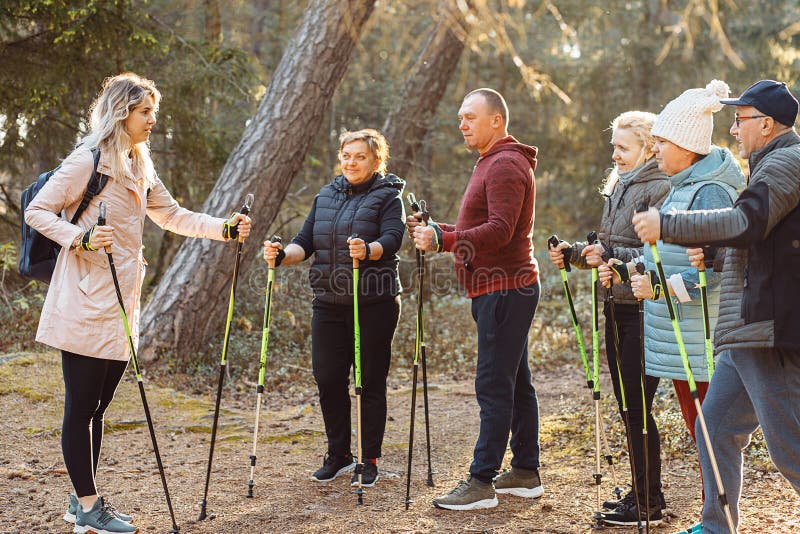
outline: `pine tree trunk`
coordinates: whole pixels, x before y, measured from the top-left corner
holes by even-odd
[[[397,105],[384,124],[383,131],[391,147],[390,171],[404,178],[412,176],[419,177],[428,174],[422,169],[418,169],[419,162],[417,157],[436,111],[463,51],[468,28],[465,14],[457,5],[456,0],[447,0],[440,2],[438,9],[439,17],[414,65],[402,91]]]
[[[309,3],[302,21],[272,77],[269,87],[255,114],[246,127],[239,143],[228,159],[215,186],[201,211],[223,217],[240,208],[247,192],[256,195],[251,214],[254,222],[251,237],[244,244],[238,291],[247,291],[246,268],[261,251],[261,242],[273,221],[294,177],[304,163],[304,159],[334,94],[348,66],[352,52],[374,8],[374,0],[314,0]],[[206,350],[224,322],[235,252],[235,244],[201,239],[188,239],[181,247],[143,310],[139,354],[147,362],[166,353],[178,359]]]

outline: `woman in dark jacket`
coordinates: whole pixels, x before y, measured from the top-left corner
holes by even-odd
[[[328,444],[322,467],[312,474],[312,481],[327,482],[354,469],[355,463],[350,449],[351,413],[349,378],[354,355],[353,294],[352,259],[360,260],[359,313],[361,338],[363,459],[362,486],[371,487],[378,479],[377,460],[380,456],[387,414],[386,383],[391,357],[391,344],[400,313],[399,251],[404,231],[404,213],[401,197],[405,182],[394,175],[385,173],[390,150],[385,139],[377,130],[366,129],[342,134],[340,141],[339,158],[342,174],[321,189],[300,232],[284,250],[279,243],[264,242],[264,259],[280,265],[294,265],[314,255],[309,275],[313,292],[312,337],[312,368],[318,387]]]
[[[562,241],[557,248],[550,248],[550,259],[557,267],[563,267],[564,257],[578,268],[585,269],[600,266],[604,251],[609,257],[620,258],[627,262],[642,254],[642,244],[632,226],[631,219],[639,203],[660,207],[671,186],[666,175],[658,169],[653,150],[655,141],[650,132],[656,118],[655,114],[638,111],[627,111],[611,122],[614,168],[606,181],[602,192],[606,200],[598,233],[600,244],[592,245],[582,242],[571,245]],[[642,366],[641,361],[638,302],[627,283],[612,286],[615,305],[615,323],[610,320],[609,304],[604,305],[606,349],[609,369],[615,395],[622,415],[622,400],[619,378],[621,374],[627,402],[636,478],[640,504],[644,507],[644,476],[643,417],[641,387]],[[651,507],[659,509],[650,518],[659,517],[663,502],[661,482],[660,437],[651,410],[659,379],[648,375],[644,383],[647,403],[649,492]],[[604,507],[623,517],[621,524],[637,524],[634,494],[630,492],[620,501],[605,501]],[[618,372],[614,328],[618,335],[621,372]],[[598,283],[598,295],[607,301],[607,289]]]

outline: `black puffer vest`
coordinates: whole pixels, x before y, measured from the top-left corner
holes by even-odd
[[[313,231],[314,260],[309,273],[310,282],[315,298],[322,302],[339,305],[353,305],[353,271],[347,240],[354,233],[369,243],[380,237],[380,222],[382,212],[389,202],[401,195],[405,184],[403,180],[392,174],[382,175],[376,174],[366,183],[353,186],[341,175],[322,188],[316,200]],[[401,287],[398,272],[399,258],[397,254],[384,254],[378,261],[362,261],[360,265],[359,304],[391,299],[401,293]]]

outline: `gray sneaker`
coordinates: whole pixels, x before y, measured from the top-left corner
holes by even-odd
[[[505,471],[496,477],[494,481],[495,489],[498,494],[511,494],[519,497],[534,498],[538,498],[542,496],[544,491],[539,475],[538,470],[529,470],[512,467],[511,469]]]
[[[492,508],[498,506],[498,501],[493,483],[484,483],[471,476],[468,481],[462,481],[449,493],[432,501],[433,505],[438,508],[453,510],[471,510]]]
[[[74,494],[69,494],[69,501],[68,508],[63,517],[64,521],[74,524],[76,520],[77,509],[79,505],[79,502],[77,498]],[[121,520],[128,523],[132,522],[132,517],[117,510],[106,501],[104,501],[107,508]]]
[[[76,521],[73,532],[78,534],[82,534],[90,532],[96,534],[134,534],[138,533],[138,527],[125,522],[119,519],[111,507],[105,504],[103,497],[98,497],[92,508],[88,511],[84,512],[81,506],[77,507]]]

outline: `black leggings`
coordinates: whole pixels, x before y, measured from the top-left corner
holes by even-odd
[[[314,301],[312,320],[312,364],[314,377],[317,383],[328,442],[328,451],[334,455],[343,455],[351,452],[351,406],[349,388],[350,373],[354,360],[353,308],[349,306],[337,306]],[[386,384],[391,358],[391,346],[400,311],[400,297],[359,306],[359,320],[361,336],[363,457],[369,459],[380,457],[387,415]]]
[[[62,430],[62,451],[66,467],[78,498],[97,494],[94,478],[97,468],[102,443],[104,414],[127,367],[127,361],[120,361],[89,357],[62,351],[62,366],[65,388],[65,400]]]
[[[637,484],[641,498],[643,498],[645,482],[643,434],[643,411],[641,380],[641,353],[638,306],[633,304],[616,304],[615,309],[615,317],[619,339],[620,351],[621,372],[631,429],[631,441],[636,472]],[[661,478],[660,435],[652,414],[652,406],[660,378],[646,375],[644,387],[645,391],[648,434],[648,463],[650,495],[657,496],[661,490]],[[612,325],[610,318],[610,306],[606,305],[603,312],[606,317],[606,349],[610,374],[621,417],[623,412]]]

